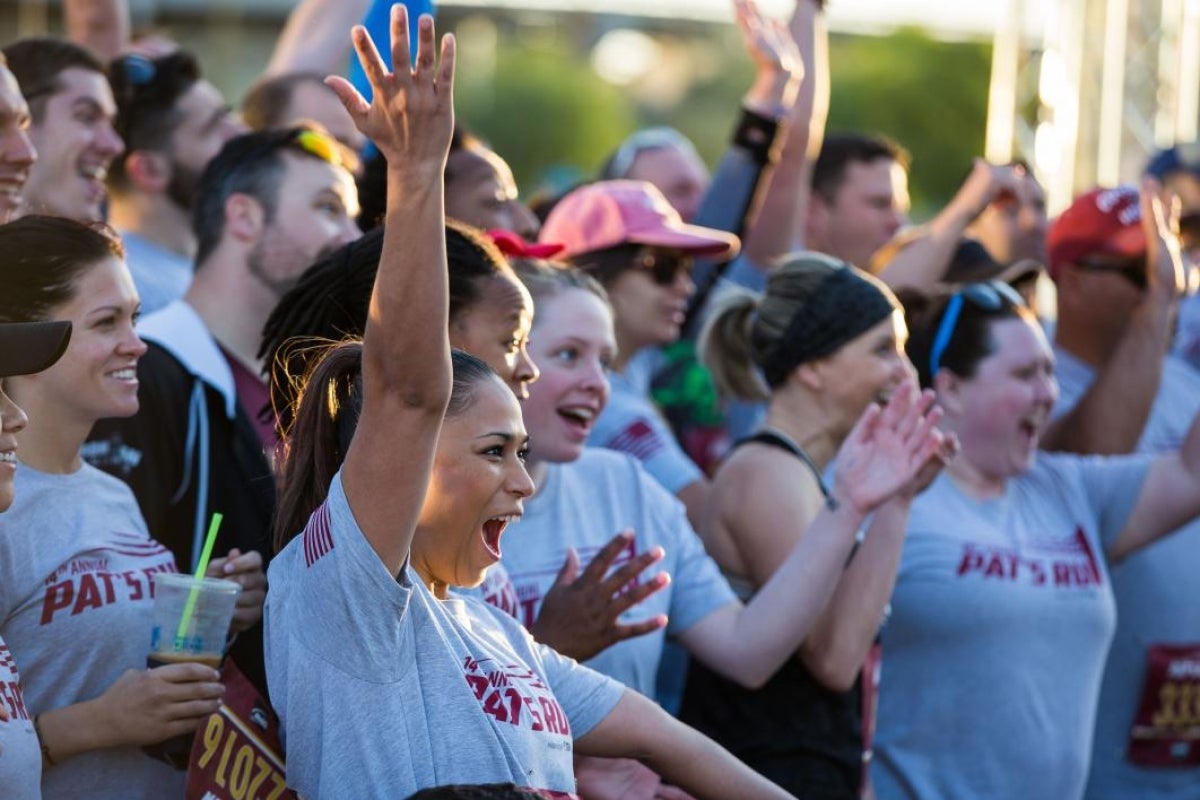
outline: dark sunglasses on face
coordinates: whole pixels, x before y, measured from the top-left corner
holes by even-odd
[[[634,266],[649,271],[651,278],[659,286],[669,286],[674,283],[681,271],[691,272],[694,260],[692,256],[669,250],[644,249],[637,254]]]
[[[1096,258],[1082,259],[1076,265],[1087,272],[1105,272],[1114,273],[1119,275],[1140,290],[1147,287],[1146,265],[1144,256],[1131,259]]]
[[[1000,281],[991,281],[984,283],[967,284],[960,288],[949,300],[934,337],[930,353],[930,379],[937,374],[941,365],[941,360],[952,339],[965,302],[970,302],[977,307],[986,311],[998,311],[1006,306],[1024,307],[1024,300],[1013,287]]]

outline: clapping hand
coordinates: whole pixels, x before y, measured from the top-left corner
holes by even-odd
[[[838,451],[834,482],[834,497],[850,503],[860,514],[868,514],[885,501],[907,488],[912,491],[924,477],[931,481],[944,458],[952,457],[958,445],[953,439],[947,444],[947,437],[936,426],[943,413],[934,405],[935,394],[928,390],[920,393],[913,383],[905,383],[896,388],[885,408],[873,402],[863,414]],[[929,462],[938,462],[939,466],[931,467]]]
[[[591,561],[581,574],[577,553],[571,548],[554,584],[546,594],[532,632],[536,639],[563,654],[581,661],[591,658],[612,644],[660,629],[668,623],[665,616],[657,615],[635,623],[622,624],[617,621],[623,613],[667,585],[670,579],[662,571],[644,582],[636,582],[640,574],[663,557],[663,549],[656,547],[636,555],[611,574],[607,574],[615,561],[634,541],[632,531],[623,531],[613,538]]]

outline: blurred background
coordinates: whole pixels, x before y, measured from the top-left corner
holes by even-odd
[[[932,0],[834,0],[830,5],[832,91],[829,130],[853,129],[889,135],[913,153],[910,181],[915,221],[924,219],[948,200],[978,154],[999,162],[1020,158],[1031,164],[1046,187],[1052,213],[1084,186],[1135,179],[1153,147],[1196,138],[1200,105],[1200,0],[1005,0],[949,4]],[[579,0],[461,0],[439,3],[439,27],[456,31],[460,39],[458,116],[509,160],[526,197],[594,173],[603,159],[632,129],[651,124],[672,124],[690,136],[711,164],[728,139],[740,97],[750,84],[752,69],[733,24],[729,0],[605,0],[603,14]],[[267,61],[276,36],[294,0],[132,0],[134,30],[162,30],[199,53],[208,76],[236,103]],[[47,0],[0,0],[0,41],[61,29],[58,4]],[[792,0],[760,0],[764,10],[783,19],[790,13]]]

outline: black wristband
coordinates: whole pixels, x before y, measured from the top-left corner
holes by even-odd
[[[743,108],[733,136],[733,144],[747,152],[757,164],[763,165],[774,162],[778,156],[778,148],[775,147],[781,125],[777,120],[748,109]]]

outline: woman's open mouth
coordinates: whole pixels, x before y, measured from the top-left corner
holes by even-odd
[[[498,561],[501,557],[500,540],[503,532],[509,523],[520,518],[520,514],[511,514],[491,518],[484,522],[482,529],[482,537],[485,548]]]

